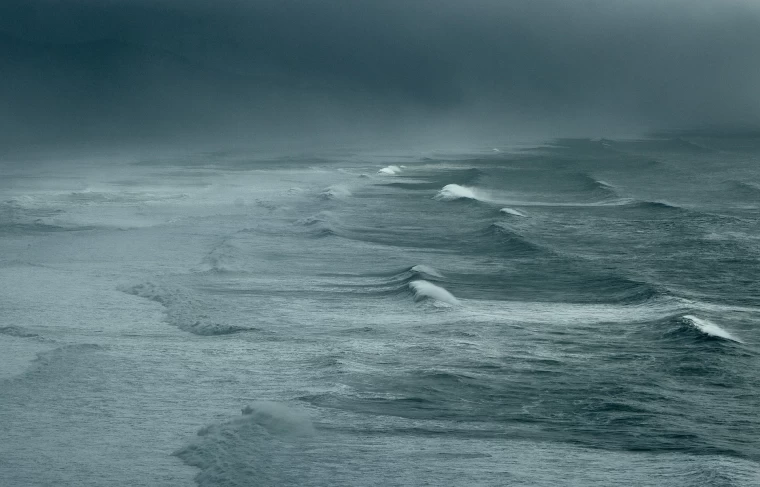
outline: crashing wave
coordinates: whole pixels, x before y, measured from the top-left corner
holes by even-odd
[[[478,195],[477,190],[473,188],[459,185],[457,184],[448,184],[441,189],[433,198],[440,201],[453,201],[461,199],[470,199],[480,201],[482,201],[482,197]]]
[[[700,332],[708,336],[724,339],[740,343],[743,343],[743,341],[729,333],[718,325],[708,320],[691,315],[685,315],[680,318],[689,325],[693,327]]]
[[[419,301],[427,299],[431,299],[452,305],[458,305],[460,301],[447,290],[428,281],[422,280],[417,280],[409,283],[409,287],[413,293],[415,301]]]

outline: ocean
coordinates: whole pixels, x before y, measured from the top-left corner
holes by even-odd
[[[253,150],[148,156],[94,157],[0,166],[0,486],[362,486],[366,485],[601,486],[760,486],[760,138],[755,134],[673,134],[641,139],[559,139],[540,144],[448,151],[380,151],[258,152]]]

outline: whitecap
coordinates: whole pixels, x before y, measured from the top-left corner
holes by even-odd
[[[436,195],[434,199],[442,201],[452,201],[460,199],[465,199],[482,200],[477,194],[475,189],[457,184],[448,184],[441,189]]]
[[[522,217],[526,217],[527,215],[520,211],[512,208],[511,208],[506,207],[499,210],[501,213]]]
[[[401,172],[402,171],[401,167],[400,167],[396,165],[390,165],[379,170],[377,174],[390,175],[395,175]]]
[[[423,280],[419,280],[408,283],[410,288],[414,294],[415,300],[432,299],[453,305],[458,305],[459,303],[458,299],[445,289],[430,282]]]
[[[718,325],[708,320],[691,315],[685,315],[681,318],[702,333],[711,336],[725,339],[741,343],[743,343],[743,341],[735,337]]]

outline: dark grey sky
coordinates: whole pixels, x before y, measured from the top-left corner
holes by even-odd
[[[150,0],[0,0],[0,100],[4,107],[0,120],[7,140],[119,139],[224,134],[257,134],[262,138],[277,135],[394,134],[440,130],[465,133],[535,132],[539,134],[588,133],[760,123],[760,2],[753,0],[461,0]]]

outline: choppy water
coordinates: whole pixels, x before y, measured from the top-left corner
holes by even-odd
[[[537,148],[450,154],[331,154],[278,157],[247,153],[216,153],[156,159],[61,161],[44,166],[5,165],[0,182],[0,426],[0,485],[202,485],[603,485],[760,486],[760,330],[760,139],[749,137],[691,137],[636,141],[562,140]]]

